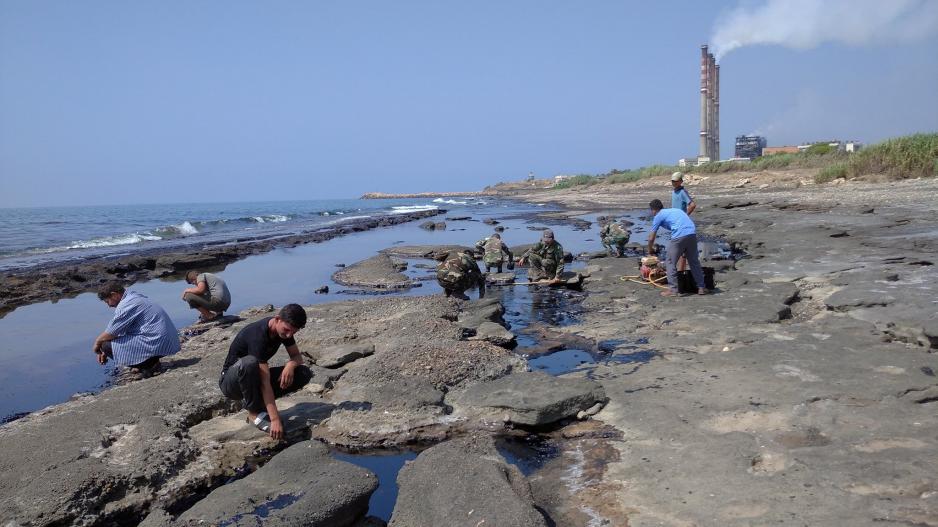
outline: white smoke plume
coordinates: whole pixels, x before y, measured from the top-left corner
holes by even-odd
[[[886,42],[911,42],[938,33],[938,0],[766,0],[762,5],[754,5],[748,2],[730,11],[718,19],[710,41],[717,61],[735,49],[752,45],[778,45],[801,50],[810,49],[824,43],[833,42],[856,46]]]

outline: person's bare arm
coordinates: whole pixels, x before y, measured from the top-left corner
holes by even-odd
[[[275,399],[271,383],[269,365],[266,363],[258,363],[261,383],[261,393],[271,424],[269,433],[271,438],[279,440],[283,438],[283,427],[279,413],[275,403]]]
[[[691,201],[688,205],[687,210],[687,214],[690,215],[696,210],[696,203],[695,201]]]
[[[285,365],[279,380],[281,389],[287,389],[292,385],[294,377],[294,372],[297,367],[303,365],[303,360],[298,348],[295,344],[286,348],[290,358]]]
[[[101,349],[104,343],[115,339],[117,337],[105,331],[100,334],[94,341],[92,351],[97,355],[97,359],[99,363],[103,365],[107,362],[107,358],[102,349]]]
[[[648,251],[649,255],[654,255],[655,253],[654,243],[656,238],[656,232],[650,232],[648,238]]]
[[[201,296],[205,293],[207,289],[207,285],[205,281],[202,281],[197,283],[195,287],[188,288],[183,291],[182,295],[185,296],[185,294],[190,293]]]

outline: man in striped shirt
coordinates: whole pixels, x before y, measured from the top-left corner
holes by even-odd
[[[160,357],[174,354],[181,350],[177,330],[165,311],[142,294],[132,291],[125,291],[123,285],[117,282],[111,282],[102,287],[98,292],[98,297],[110,307],[116,308],[115,314],[105,330],[94,340],[93,349],[99,363],[105,365],[111,358],[119,365],[129,366],[147,378],[160,370]]]

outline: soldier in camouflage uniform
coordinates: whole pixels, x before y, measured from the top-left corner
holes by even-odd
[[[485,279],[470,250],[450,252],[437,267],[437,279],[447,297],[452,296],[464,300],[470,299],[464,294],[467,289],[478,286],[479,290],[479,297],[483,299],[485,291]]]
[[[550,279],[553,284],[561,281],[561,276],[564,270],[564,252],[562,246],[554,240],[553,232],[549,229],[542,232],[542,240],[526,251],[519,261],[522,266],[527,261],[530,265],[528,274],[531,281]]]
[[[625,256],[625,246],[629,241],[630,235],[630,231],[622,225],[611,218],[607,218],[603,223],[600,232],[602,244],[609,254],[614,256],[621,257]]]
[[[506,261],[511,262],[513,255],[507,245],[502,242],[500,234],[496,233],[488,237],[483,239],[476,243],[476,250],[483,253],[483,261],[486,268],[486,272],[490,272],[493,267],[497,268],[498,273],[503,273],[503,265]],[[513,266],[509,264],[509,270]]]

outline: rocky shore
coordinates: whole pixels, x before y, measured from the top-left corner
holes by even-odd
[[[0,318],[19,306],[45,301],[70,298],[82,293],[96,290],[104,281],[115,280],[131,283],[182,274],[191,269],[221,269],[227,264],[251,255],[261,254],[277,248],[292,247],[309,243],[319,243],[347,234],[405,223],[446,213],[446,210],[428,210],[351,220],[340,225],[316,229],[293,235],[255,239],[248,237],[213,245],[199,244],[171,250],[154,250],[142,251],[130,256],[105,257],[85,260],[80,263],[68,262],[43,265],[19,271],[0,273]]]
[[[233,325],[210,325],[187,341],[162,374],[57,405],[0,427],[0,523],[7,525],[383,525],[366,507],[377,485],[374,473],[330,456],[330,448],[414,448],[422,451],[398,473],[399,494],[389,526],[480,526],[913,525],[938,526],[938,381],[935,255],[938,251],[938,181],[922,180],[890,184],[811,185],[807,173],[747,174],[745,185],[733,173],[700,179],[688,188],[700,205],[694,216],[701,233],[727,241],[742,258],[709,262],[716,270],[717,294],[663,299],[656,288],[622,279],[637,272],[637,259],[586,254],[573,324],[555,326],[533,316],[526,327],[506,327],[519,318],[495,298],[464,302],[433,296],[388,296],[308,306],[309,323],[297,342],[315,376],[308,386],[279,401],[289,438],[278,445],[245,422],[243,413],[222,399],[216,380],[231,338],[245,324],[268,313],[264,308],[244,312]],[[552,220],[641,209],[669,192],[668,181],[645,181],[630,185],[533,192],[521,198],[565,206]],[[428,258],[449,246],[399,246],[336,273],[352,284],[380,288],[403,283],[401,259]],[[570,351],[585,356],[559,376],[538,372],[537,360]],[[514,351],[520,336],[528,340],[525,356]],[[544,306],[565,296],[546,297],[533,285]]]

